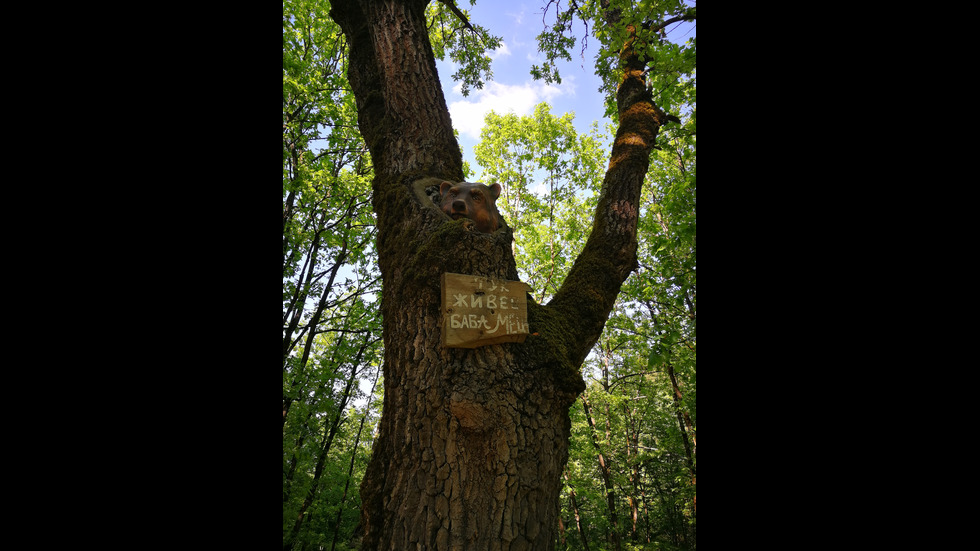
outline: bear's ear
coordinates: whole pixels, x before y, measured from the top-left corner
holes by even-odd
[[[449,188],[451,188],[454,184],[448,181],[443,181],[440,185],[440,194],[441,196],[445,196]]]
[[[496,200],[499,196],[501,191],[501,187],[498,183],[494,183],[488,186],[490,190],[490,194],[493,200]]]

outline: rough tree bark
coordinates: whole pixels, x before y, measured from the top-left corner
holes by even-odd
[[[621,127],[614,146],[591,236],[561,289],[547,306],[528,301],[529,336],[525,342],[453,350],[440,346],[440,274],[448,272],[518,280],[511,247],[512,231],[507,225],[491,235],[475,232],[468,220],[451,221],[418,189],[442,179],[462,181],[462,155],[455,139],[426,30],[424,10],[428,0],[333,0],[331,15],[343,29],[350,46],[349,79],[357,101],[359,125],[374,161],[373,204],[377,217],[379,266],[383,277],[384,405],[373,455],[361,486],[363,549],[552,550],[557,536],[561,477],[567,457],[570,428],[569,409],[584,386],[579,367],[600,334],[622,284],[636,264],[636,228],[640,189],[663,114],[653,108],[640,71],[628,71],[619,94]]]

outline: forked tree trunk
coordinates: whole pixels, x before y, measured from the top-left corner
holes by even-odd
[[[639,92],[625,95],[632,102],[622,121],[634,120],[632,134],[618,138],[590,239],[562,288],[547,307],[528,301],[529,336],[526,341],[467,349],[445,348],[440,345],[440,275],[446,272],[518,280],[512,249],[512,230],[506,226],[491,235],[472,231],[466,220],[451,221],[415,186],[438,185],[438,179],[462,181],[462,158],[439,82],[424,19],[425,0],[334,0],[331,15],[341,25],[350,45],[349,79],[356,97],[360,128],[374,161],[373,203],[377,217],[379,266],[383,277],[384,402],[378,437],[361,488],[364,550],[552,550],[557,536],[561,476],[567,458],[570,429],[569,408],[585,386],[578,369],[603,328],[623,281],[634,267],[639,192],[658,125],[649,108],[632,109],[643,97],[642,75]]]

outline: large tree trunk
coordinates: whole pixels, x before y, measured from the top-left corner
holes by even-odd
[[[334,0],[331,15],[340,25],[349,41],[351,60],[348,77],[357,100],[360,127],[375,164],[373,202],[377,216],[379,264],[383,279],[384,365],[384,402],[378,437],[362,486],[363,549],[545,550],[554,548],[558,526],[560,479],[567,457],[570,429],[569,408],[585,386],[578,369],[600,333],[623,281],[635,265],[637,202],[657,126],[648,109],[623,114],[637,129],[617,140],[591,237],[565,284],[548,307],[528,301],[529,336],[526,341],[467,349],[441,347],[440,276],[446,272],[518,280],[512,249],[512,230],[506,226],[492,234],[484,234],[446,216],[422,193],[415,192],[415,183],[427,177],[462,181],[462,158],[439,82],[424,19],[425,0]],[[643,92],[627,95],[634,105]]]

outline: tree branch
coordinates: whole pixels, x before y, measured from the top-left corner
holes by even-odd
[[[592,231],[582,252],[573,266],[563,285],[549,305],[555,308],[565,320],[571,333],[569,341],[576,344],[569,349],[569,359],[576,365],[580,365],[599,337],[624,281],[637,266],[637,227],[639,211],[640,192],[649,164],[649,156],[654,146],[659,128],[669,120],[667,115],[654,104],[647,88],[644,72],[645,62],[639,53],[644,49],[637,47],[636,26],[627,24],[630,35],[620,54],[625,73],[617,92],[617,106],[620,121],[595,214]],[[618,14],[608,12],[607,19],[612,22],[618,19]]]
[[[467,18],[463,12],[458,8],[452,0],[437,0],[444,5],[463,23],[464,27],[476,33],[476,31],[469,22]]]

